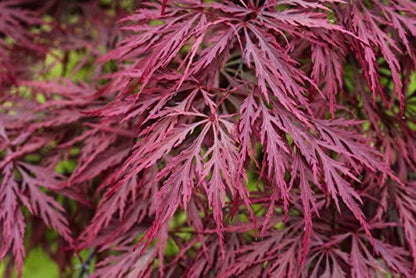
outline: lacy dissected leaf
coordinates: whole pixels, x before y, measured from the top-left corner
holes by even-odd
[[[415,121],[416,5],[410,0],[368,0],[346,1],[337,0],[195,1],[190,0],[124,1],[55,1],[19,0],[0,2],[0,257],[5,260],[4,277],[11,277],[15,264],[20,276],[26,252],[40,248],[59,265],[61,277],[329,277],[414,277],[416,257],[415,210],[416,150]]]
[[[25,230],[26,226],[24,221],[24,217],[19,207],[18,200],[15,191],[18,191],[18,185],[14,179],[13,174],[13,167],[11,164],[7,164],[2,171],[2,178],[0,198],[2,206],[1,205],[0,222],[2,230],[0,253],[0,258],[4,258],[10,250],[11,251],[16,262],[19,275],[21,273],[21,269],[23,265],[23,260],[25,256],[24,239]]]
[[[372,276],[375,272],[378,275],[386,275],[390,270],[403,275],[406,277],[410,277],[411,273],[406,265],[407,261],[403,258],[407,255],[405,250],[399,247],[394,247],[379,240],[375,240],[374,245],[374,251],[377,256],[376,258],[371,251],[367,249],[365,242],[367,239],[364,235],[364,238],[352,235],[352,244],[350,256],[352,270],[351,268],[352,277]],[[377,259],[378,255],[382,260]]]
[[[46,225],[51,227],[60,233],[66,240],[71,241],[71,235],[67,220],[63,214],[64,210],[60,203],[52,197],[44,193],[38,186],[42,186],[51,189],[57,188],[59,184],[59,176],[49,171],[49,173],[45,173],[45,169],[39,167],[35,167],[27,164],[21,163],[18,168],[23,180],[20,190],[24,191],[28,191],[29,196],[27,199],[23,198],[22,201],[32,214],[40,217]],[[36,176],[33,178],[29,175],[31,174]]]
[[[15,163],[9,162],[3,166],[2,173],[1,199],[3,208],[0,218],[3,232],[2,241],[1,257],[3,258],[10,249],[16,261],[19,274],[23,263],[23,259],[25,255],[24,246],[25,223],[23,214],[21,208],[22,203],[28,209],[31,214],[40,218],[45,225],[54,229],[68,242],[72,242],[71,233],[68,222],[64,214],[64,210],[60,203],[51,196],[44,192],[41,187],[52,190],[56,190],[60,182],[59,176],[49,169],[23,163],[19,163],[14,168]]]
[[[402,80],[400,76],[401,68],[398,57],[399,55],[403,55],[403,50],[399,47],[403,45],[412,59],[414,59],[414,47],[411,46],[407,38],[411,36],[415,37],[414,21],[413,24],[403,18],[399,11],[402,11],[414,16],[415,5],[406,1],[394,1],[391,5],[385,5],[378,1],[370,1],[370,5],[374,5],[378,8],[373,11],[366,8],[364,1],[356,1],[350,7],[351,20],[348,21],[347,28],[356,34],[363,41],[360,43],[354,43],[355,52],[360,63],[363,69],[374,99],[376,94],[381,94],[382,98],[386,98],[380,81],[379,68],[377,61],[378,56],[376,50],[370,44],[376,45],[390,70],[394,85],[394,91],[399,100],[401,114],[404,110],[404,103],[405,93],[403,90]],[[387,23],[393,27],[394,33],[388,29],[384,29],[379,25]],[[397,32],[399,40],[390,35]]]
[[[409,244],[408,246],[411,251],[414,259],[415,258],[416,246],[416,234],[413,226],[416,220],[414,216],[414,212],[416,208],[416,204],[414,200],[415,189],[414,184],[409,184],[406,189],[397,189],[395,201],[396,206],[400,216],[401,222],[403,226],[405,238]],[[415,264],[415,260],[413,260],[413,264]]]
[[[35,2],[31,0],[21,0],[13,1],[7,0],[0,3],[0,64],[0,85],[11,82],[15,82],[16,76],[19,66],[13,65],[19,55],[12,56],[12,53],[18,51],[20,47],[34,52],[45,53],[46,49],[35,41],[37,37],[34,33],[30,32],[30,28],[39,25],[43,23],[39,11],[24,7],[25,3],[26,5]],[[23,62],[23,59],[19,62]]]
[[[264,275],[267,275],[283,277],[297,277],[302,269],[299,266],[299,257],[300,253],[296,252],[300,246],[301,236],[299,223],[293,222],[294,219],[288,218],[287,227],[281,230],[270,230],[265,234],[265,238],[258,242],[255,241],[248,245],[243,245],[236,251],[237,255],[234,264],[231,265],[225,275],[225,277],[232,277],[236,275],[240,275],[249,270],[257,265],[262,265],[266,262],[268,262],[264,270]],[[283,220],[283,218],[279,219],[277,218],[272,221],[274,224]],[[270,258],[276,258],[275,260],[269,261]]]
[[[387,169],[386,165],[378,159],[377,152],[371,149],[365,148],[366,145],[361,137],[354,138],[353,133],[349,134],[347,139],[341,135],[343,131],[338,126],[354,124],[351,122],[335,121],[329,125],[323,121],[316,121],[316,130],[318,137],[312,136],[306,128],[295,123],[293,117],[277,105],[275,107],[275,116],[280,118],[279,122],[275,121],[275,126],[290,136],[300,153],[311,167],[315,183],[319,183],[317,176],[323,177],[325,184],[324,188],[332,197],[340,211],[338,197],[339,195],[346,205],[354,214],[368,231],[368,226],[365,221],[365,217],[357,202],[362,202],[359,195],[352,186],[351,181],[358,181],[358,179],[349,168],[350,166],[358,176],[363,166],[370,170],[379,169]],[[328,151],[334,151],[340,154],[345,154],[348,164],[340,160],[336,160],[329,156]],[[282,155],[270,149],[270,157],[282,157]],[[266,132],[271,132],[274,128],[271,126],[267,128],[262,128]],[[280,190],[285,191],[285,181],[281,180],[282,185]],[[348,158],[356,156],[358,163]],[[283,178],[284,171],[280,171],[280,178]],[[275,143],[280,141],[275,138],[273,141]],[[279,165],[281,161],[276,160],[276,164]],[[269,110],[264,106],[263,111]],[[282,152],[285,149],[280,146]],[[270,165],[270,160],[266,163]],[[333,134],[331,138],[329,134]],[[327,130],[329,127],[331,131]]]
[[[330,107],[330,112],[333,114],[335,111],[336,95],[341,87],[342,89],[343,80],[342,76],[343,72],[343,55],[337,51],[332,48],[326,47],[317,44],[312,46],[312,55],[313,67],[311,75],[316,84],[323,83],[323,87],[322,91],[328,99]],[[337,36],[334,34],[327,34],[328,40],[332,36]],[[340,47],[341,51],[343,49]]]

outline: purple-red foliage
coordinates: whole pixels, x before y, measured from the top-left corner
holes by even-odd
[[[128,7],[114,1],[61,1],[7,0],[0,3],[0,258],[8,262],[5,276],[10,275],[14,264],[20,276],[26,252],[37,246],[44,248],[58,264],[63,275],[88,272],[92,261],[96,262],[91,277],[373,277],[395,276],[414,277],[416,268],[416,92],[409,85],[416,66],[416,4],[408,0],[331,0],[139,1]],[[54,57],[63,70],[58,78],[48,74],[55,65],[45,62],[45,57]],[[91,254],[86,258],[80,257],[81,270],[75,270],[72,257],[85,250]],[[81,57],[74,65],[73,54]]]

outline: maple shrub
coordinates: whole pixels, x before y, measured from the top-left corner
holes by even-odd
[[[266,0],[72,1],[0,0],[0,255],[3,276],[26,276],[24,258],[33,250],[43,250],[57,265],[63,277],[416,277],[416,3],[409,0]]]

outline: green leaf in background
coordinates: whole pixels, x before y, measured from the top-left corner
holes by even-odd
[[[50,259],[46,253],[39,248],[36,248],[31,251],[26,258],[24,266],[22,272],[22,278],[59,278],[59,273],[58,266]],[[4,269],[5,271],[6,262],[0,262],[0,276],[3,277]],[[16,272],[13,272],[12,278],[17,277]]]

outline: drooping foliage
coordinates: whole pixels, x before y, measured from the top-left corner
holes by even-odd
[[[56,261],[62,274],[95,277],[361,277],[414,277],[416,273],[416,21],[416,4],[408,0],[363,0],[187,1],[61,1],[8,0],[0,2],[0,257],[6,265],[4,276],[10,276],[15,268],[20,277],[26,253],[41,246]]]

